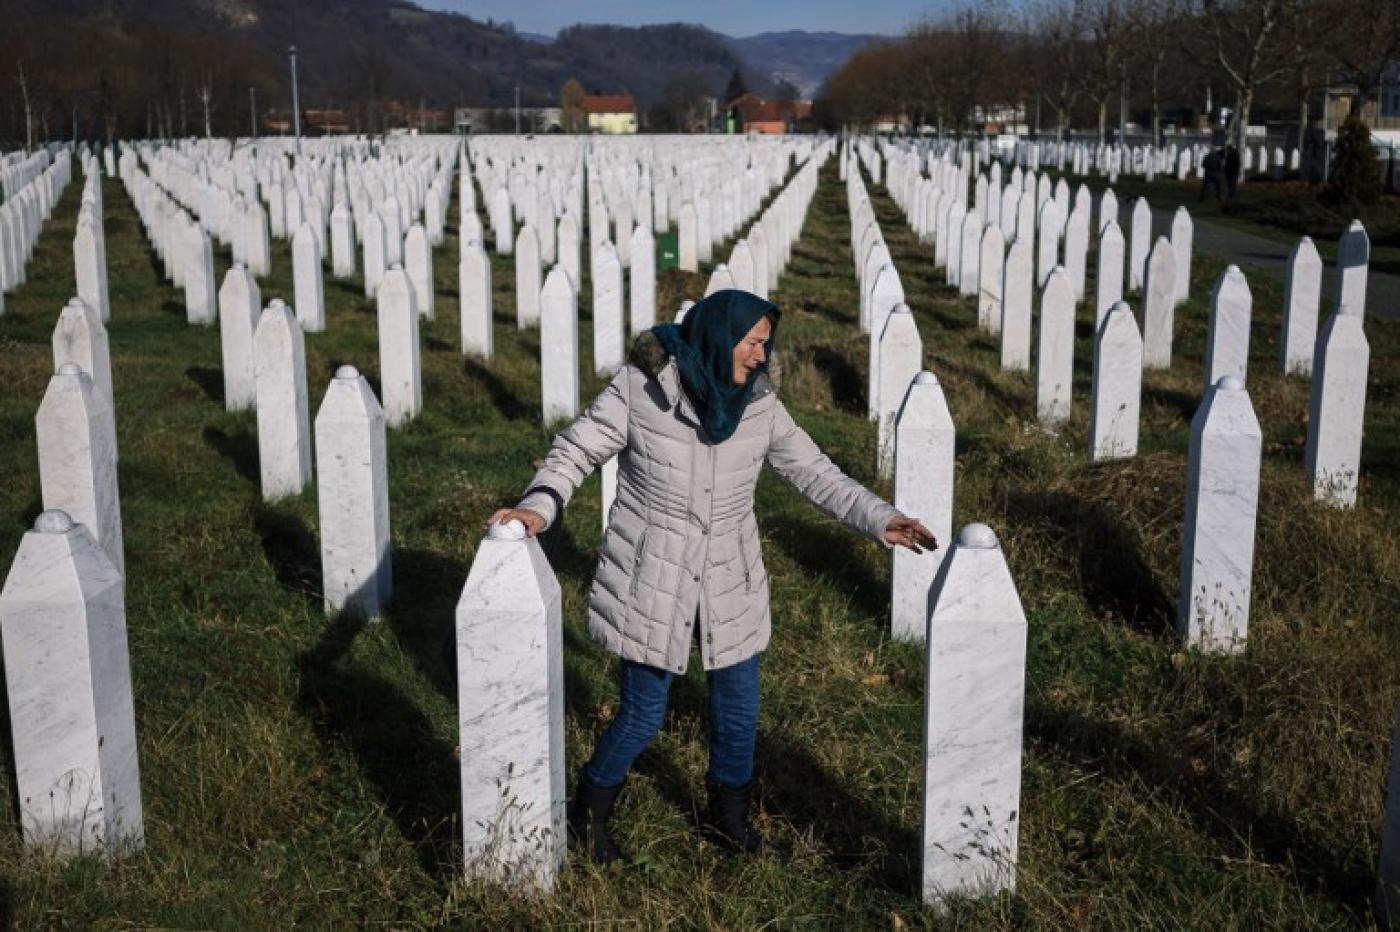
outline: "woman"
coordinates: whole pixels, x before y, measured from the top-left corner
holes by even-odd
[[[724,842],[744,852],[757,852],[762,841],[748,824],[758,706],[758,659],[770,638],[768,587],[752,505],[757,478],[764,460],[819,508],[869,537],[916,551],[937,546],[930,532],[843,474],[796,424],[774,393],[766,372],[780,315],[778,307],[747,292],[725,289],[692,306],[681,325],[660,325],[640,335],[625,366],[577,420],[556,436],[550,452],[516,508],[496,511],[487,524],[519,519],[532,537],[556,522],[573,492],[590,472],[616,454],[619,462],[617,491],[591,592],[588,627],[592,637],[621,658],[619,710],[581,771],[567,817],[571,844],[603,863],[622,857],[607,823],[630,766],[662,727],[671,677],[686,670],[692,641],[697,638],[710,692],[709,822]]]

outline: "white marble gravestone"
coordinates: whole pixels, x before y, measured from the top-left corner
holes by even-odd
[[[1309,417],[1304,459],[1306,472],[1316,499],[1334,507],[1353,507],[1357,496],[1370,351],[1360,315],[1338,312],[1327,321],[1318,337],[1310,394]]]
[[[1175,274],[1176,294],[1175,303],[1182,303],[1189,298],[1194,234],[1194,225],[1188,210],[1183,206],[1179,206],[1174,214],[1170,240],[1175,258]]]
[[[435,319],[435,287],[431,246],[426,229],[421,223],[414,222],[405,235],[404,250],[404,267],[414,292],[414,303],[419,316],[431,320]]]
[[[1205,358],[1205,375],[1207,387],[1215,385],[1223,376],[1236,376],[1242,383],[1246,381],[1252,306],[1252,297],[1246,278],[1237,266],[1230,264],[1217,280],[1212,291]]]
[[[1145,198],[1140,197],[1135,200],[1132,214],[1131,237],[1128,268],[1128,289],[1130,293],[1138,293],[1143,286],[1148,253],[1152,243],[1152,215],[1150,207]]]
[[[1392,737],[1390,763],[1384,799],[1384,810],[1380,834],[1375,911],[1378,927],[1383,930],[1393,930],[1400,927],[1400,708],[1397,707],[1394,732]]]
[[[1000,363],[1003,370],[1025,371],[1029,369],[1032,324],[1033,262],[1031,243],[1028,239],[1018,238],[1012,242],[1008,251],[1003,276]]]
[[[656,264],[654,236],[650,228],[644,225],[637,225],[631,234],[631,263],[629,273],[630,332],[634,337],[655,324],[656,312]],[[760,296],[767,293],[765,285]],[[766,266],[760,270],[766,276]]]
[[[1097,335],[1093,363],[1092,399],[1090,417],[1090,458],[1094,461],[1131,457],[1137,454],[1144,345],[1135,316],[1128,304],[1120,302],[1107,316]],[[1173,293],[1169,291],[1165,296],[1169,308]],[[1164,253],[1169,264],[1173,259],[1169,250]]]
[[[1159,236],[1150,254],[1145,285],[1142,344],[1142,366],[1151,369],[1165,369],[1171,367],[1174,331],[1174,312],[1179,292],[1176,282],[1178,264],[1173,242]]]
[[[1014,890],[1021,808],[1020,798],[1027,622],[1008,567],[994,532],[984,524],[963,526],[934,583],[927,632],[924,702],[924,754],[921,887],[923,903],[936,906],[953,896],[984,896]]]
[[[1337,249],[1337,265],[1336,288],[1334,294],[1334,311],[1343,310],[1364,317],[1365,313],[1370,242],[1367,232],[1359,220],[1353,220],[1339,238]]]
[[[387,267],[387,254],[384,225],[381,217],[374,211],[369,211],[364,222],[362,243],[365,297],[376,296]]]
[[[265,276],[271,273],[271,248],[267,214],[261,205],[254,199],[249,205],[244,219],[246,243],[246,260],[249,270],[256,276]]]
[[[911,382],[920,371],[922,364],[922,344],[915,319],[907,304],[901,302],[894,307],[886,317],[878,345],[877,430],[877,472],[882,479],[892,478],[894,466],[895,421]]]
[[[699,271],[698,252],[698,221],[696,208],[692,202],[688,201],[681,205],[678,217],[678,266],[682,271],[695,272]]]
[[[98,227],[100,223],[90,212],[82,214],[73,242],[75,281],[77,296],[98,312],[101,320],[105,322],[110,319],[109,295],[104,250],[100,241],[101,233]]]
[[[52,376],[35,417],[40,483],[44,508],[61,510],[86,527],[118,572],[125,574],[123,535],[117,467],[118,457],[113,410],[87,373],[74,362],[64,362]]]
[[[421,363],[418,316],[415,291],[405,271],[396,265],[386,273],[378,294],[378,338],[382,403],[388,427],[398,427],[415,418],[422,411]]]
[[[388,605],[393,590],[391,562],[385,415],[367,382],[352,365],[340,365],[324,397],[315,421],[320,542],[325,611],[329,616],[344,611],[368,620],[380,616]]]
[[[1123,297],[1124,243],[1121,231],[1115,222],[1111,221],[1100,230],[1096,279],[1095,332],[1107,314]]]
[[[746,240],[741,239],[732,247],[728,263],[727,263],[737,289],[753,293],[755,285],[755,274],[752,250]]]
[[[312,475],[311,443],[305,361],[304,337],[292,309],[279,299],[273,299],[262,313],[254,334],[254,349],[259,460],[262,495],[267,502],[300,493]]]
[[[965,215],[961,232],[962,241],[959,250],[960,265],[958,278],[960,294],[964,296],[975,296],[979,294],[980,282],[979,272],[981,253],[981,243],[984,226],[980,213],[974,209]]]
[[[735,284],[726,264],[718,263],[713,268],[705,289],[704,296],[707,297],[719,291],[733,289]]]
[[[261,305],[261,293],[252,274],[243,264],[235,262],[227,272],[219,293],[219,316],[225,409],[229,411],[239,411],[254,407],[256,400],[256,385],[253,346]]]
[[[978,324],[981,331],[997,337],[1001,331],[1001,302],[1005,260],[1005,241],[999,225],[988,225],[984,230],[979,246],[980,256],[978,272]]]
[[[462,246],[459,267],[459,301],[461,348],[462,354],[475,354],[489,359],[493,352],[493,310],[490,260],[480,241],[472,241]]]
[[[1036,282],[1038,287],[1044,287],[1052,271],[1059,265],[1059,232],[1061,225],[1061,220],[1058,207],[1053,200],[1048,200],[1041,206],[1038,226]]]
[[[1179,632],[1189,646],[1212,652],[1235,652],[1243,649],[1248,626],[1262,442],[1260,429],[1242,379],[1229,374],[1207,389],[1191,425],[1177,623]]]
[[[332,274],[337,279],[351,278],[356,273],[354,217],[344,201],[338,201],[332,211],[330,219]]]
[[[592,286],[593,348],[595,373],[602,376],[609,376],[621,368],[625,360],[624,294],[623,271],[620,260],[612,243],[605,240],[598,249]]]
[[[45,510],[22,539],[0,595],[0,641],[3,645],[18,816],[26,845],[61,855],[92,854],[115,856],[141,847],[145,841],[124,602],[124,576],[83,526],[60,510]]]
[[[1036,362],[1037,416],[1042,425],[1053,428],[1067,423],[1070,417],[1072,398],[1075,304],[1072,286],[1063,267],[1056,267],[1051,273],[1042,292],[1038,350]]]
[[[1086,287],[1087,256],[1089,237],[1089,203],[1087,198],[1074,206],[1070,213],[1065,226],[1064,252],[1064,263],[1073,287],[1077,303],[1084,299]]]
[[[191,223],[184,232],[184,284],[187,321],[192,324],[209,325],[216,322],[217,312],[217,303],[211,240],[207,232],[197,224]]]
[[[541,386],[543,422],[547,424],[563,419],[571,419],[577,415],[579,399],[578,321],[576,292],[565,271],[557,264],[547,276],[541,298]]]
[[[90,376],[95,387],[111,409],[115,412],[108,334],[97,311],[80,298],[75,297],[70,300],[60,313],[51,338],[54,366],[56,372],[66,363],[73,363]]]
[[[899,407],[895,430],[894,505],[904,514],[918,518],[936,537],[939,549],[918,554],[899,546],[893,549],[891,615],[893,639],[922,643],[926,636],[930,589],[951,543],[951,528],[955,474],[955,430],[940,383],[932,372],[924,371],[914,377]]]
[[[1322,280],[1322,261],[1312,240],[1304,235],[1295,245],[1289,256],[1285,275],[1281,351],[1283,372],[1287,375],[1311,375],[1317,332]]]
[[[537,541],[525,538],[522,524],[494,525],[479,545],[455,612],[463,841],[467,876],[524,892],[553,889],[565,855],[565,778],[561,590]],[[563,270],[554,269],[546,282],[546,295]],[[548,327],[549,306],[543,316]]]
[[[326,324],[321,259],[318,243],[310,223],[304,221],[293,237],[292,244],[296,314],[303,333],[324,331]]]
[[[542,273],[538,240],[534,228],[527,223],[517,235],[514,254],[517,328],[524,329],[538,324],[540,317],[540,293],[542,286]]]

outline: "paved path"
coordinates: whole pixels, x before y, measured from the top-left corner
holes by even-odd
[[[1234,264],[1262,269],[1283,281],[1291,245],[1193,217],[1194,230],[1193,253],[1214,255]],[[1369,272],[1367,284],[1367,315],[1400,320],[1400,276],[1374,271]],[[1323,299],[1325,315],[1335,288],[1333,265],[1324,261]],[[1158,210],[1154,212],[1154,229],[1170,231],[1174,211]]]

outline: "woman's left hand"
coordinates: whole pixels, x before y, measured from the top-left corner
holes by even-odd
[[[922,553],[923,549],[934,550],[938,549],[938,543],[934,535],[916,519],[902,515],[891,518],[884,531],[884,539],[888,544],[906,547],[916,553]]]

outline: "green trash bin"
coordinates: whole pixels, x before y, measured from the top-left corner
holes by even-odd
[[[658,271],[678,267],[678,233],[673,230],[659,234],[656,238],[656,267]]]

